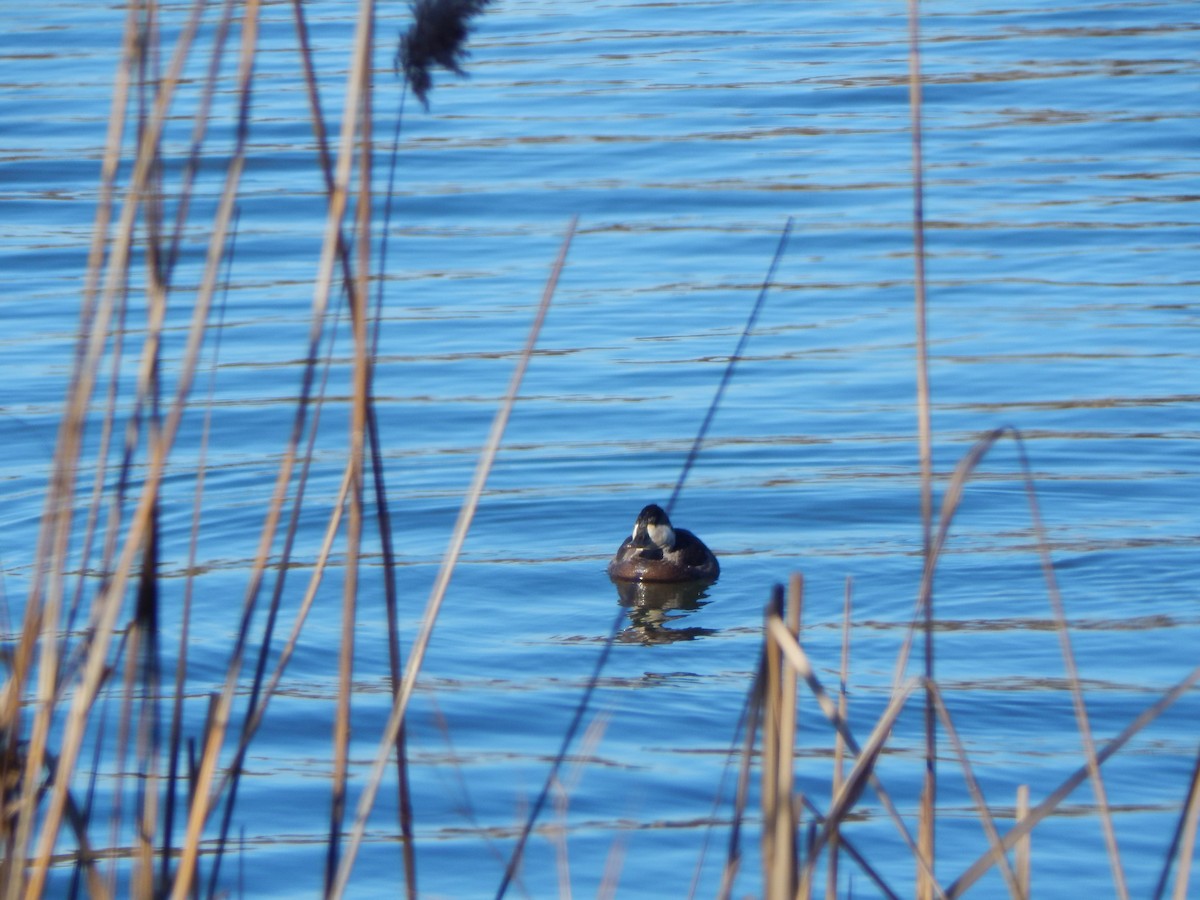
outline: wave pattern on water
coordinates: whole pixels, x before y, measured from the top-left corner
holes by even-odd
[[[439,79],[428,114],[406,105],[375,384],[399,557],[403,635],[409,641],[567,219],[578,212],[580,230],[444,612],[410,724],[422,891],[463,896],[497,883],[519,814],[539,785],[620,600],[603,569],[641,505],[669,494],[789,215],[797,224],[776,283],[677,512],[722,556],[723,575],[702,604],[629,625],[598,688],[595,746],[570,759],[570,803],[546,818],[568,838],[573,888],[596,890],[611,848],[624,839],[621,895],[676,896],[688,888],[703,831],[729,827],[711,805],[757,658],[762,607],[769,585],[800,568],[808,584],[806,647],[833,681],[844,577],[855,577],[851,721],[864,732],[882,709],[921,573],[913,361],[911,199],[906,23],[897,4],[501,2],[481,19],[466,80]],[[1200,77],[1193,6],[1176,2],[1021,2],[999,8],[923,3],[927,241],[935,466],[940,485],[978,434],[1011,423],[1025,436],[1097,737],[1107,739],[1196,663],[1197,435],[1200,323],[1195,96]],[[210,395],[206,373],[172,461],[163,514],[164,604],[177,604],[186,573],[199,576],[188,715],[195,726],[222,675],[259,528],[299,393],[326,204],[286,4],[266,5],[238,249]],[[15,623],[32,576],[37,522],[72,354],[122,16],[119,7],[55,0],[10,14],[0,48],[13,90],[0,97],[4,334],[0,334],[4,584]],[[1015,455],[1001,444],[971,482],[937,581],[939,675],[989,795],[1003,809],[1021,780],[1044,792],[1082,759]],[[337,574],[327,584],[253,753],[238,807],[250,896],[307,896],[320,889],[340,614]],[[1191,695],[1115,764],[1110,791],[1133,893],[1153,885],[1184,790],[1199,709]],[[313,566],[345,461],[352,365],[347,313],[330,322],[329,384],[292,576]],[[211,218],[233,139],[233,68],[224,77],[172,293],[162,360],[166,382],[176,378]],[[390,703],[377,546],[365,553],[352,755],[361,776]],[[1077,837],[1096,809],[1080,799],[1035,833],[1037,890],[1110,891],[1098,828]],[[344,3],[307,3],[325,102],[340,96],[352,31]],[[390,893],[396,882],[395,797],[382,798],[356,873],[357,891]],[[965,790],[941,796],[940,874],[966,866],[982,847]],[[886,819],[868,804],[854,823],[880,869],[907,885],[913,864]],[[916,796],[921,757],[915,713],[900,726],[879,773],[902,796]],[[399,95],[386,42],[407,20],[388,9],[377,58],[378,172]],[[165,138],[167,202],[179,186],[201,71],[193,72]],[[824,790],[831,736],[805,707],[797,771],[809,790]],[[186,564],[202,414],[212,413],[199,561]],[[523,877],[531,893],[556,891],[554,841],[535,841]],[[122,328],[131,343],[146,332],[145,310],[135,301]],[[135,382],[135,362],[117,368],[122,393]],[[165,648],[178,638],[178,619],[164,618]],[[709,858],[701,875],[715,886],[721,861]],[[185,12],[178,3],[163,10],[168,31]]]

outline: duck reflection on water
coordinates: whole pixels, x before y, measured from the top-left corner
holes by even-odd
[[[703,582],[669,583],[635,582],[614,580],[620,605],[626,607],[631,624],[616,638],[622,642],[653,644],[692,640],[716,633],[713,629],[694,627],[673,627],[673,623],[683,619],[686,615],[699,609],[707,603],[707,584]]]
[[[663,643],[693,639],[713,633],[712,629],[671,627],[670,623],[701,607],[709,586],[719,576],[719,565],[715,556],[701,540],[688,530],[673,527],[666,513],[658,505],[650,504],[643,508],[635,521],[631,535],[621,544],[608,567],[608,574],[617,588],[620,605],[628,607],[631,624],[618,638],[626,642]]]

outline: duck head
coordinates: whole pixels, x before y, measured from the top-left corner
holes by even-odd
[[[675,532],[665,511],[655,504],[650,504],[643,508],[635,521],[631,537],[634,546],[645,547],[652,545],[662,550],[672,550],[675,545]]]

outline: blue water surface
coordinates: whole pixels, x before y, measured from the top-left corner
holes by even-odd
[[[501,0],[478,20],[464,79],[438,71],[428,111],[401,90],[391,60],[410,13],[395,3],[377,11],[372,288],[382,287],[374,387],[395,548],[402,646],[407,655],[477,461],[572,216],[579,227],[430,646],[408,722],[419,891],[431,898],[493,893],[615,622],[619,636],[527,852],[517,887],[529,896],[614,891],[621,897],[708,896],[719,888],[733,811],[738,726],[759,661],[763,609],[772,585],[805,574],[804,645],[825,685],[836,686],[846,579],[852,579],[849,722],[863,741],[885,708],[922,576],[908,24],[901,4]],[[922,4],[924,215],[936,505],[972,442],[994,427],[1016,428],[984,458],[961,500],[935,581],[936,674],[966,753],[1003,833],[1022,783],[1037,804],[1085,761],[1019,452],[1026,457],[1096,741],[1108,741],[1197,665],[1197,421],[1197,24],[1191,3],[1062,3]],[[263,5],[234,260],[165,479],[162,509],[163,661],[174,671],[185,588],[193,578],[185,711],[193,735],[223,682],[244,595],[300,393],[328,208],[290,3]],[[18,628],[35,572],[39,522],[75,346],[127,10],[118,5],[57,1],[7,10],[0,42],[0,271],[4,272],[0,399],[5,447],[0,535],[10,635]],[[345,563],[345,531],[248,761],[233,818],[240,849],[223,864],[222,889],[259,897],[313,897],[324,885]],[[751,312],[788,219],[793,229],[748,343],[672,515],[718,552],[723,575],[691,606],[648,618],[622,608],[603,569],[644,503],[666,503]],[[1189,693],[1103,768],[1129,890],[1146,896],[1158,879],[1189,783],[1200,707]],[[318,353],[331,364],[273,654],[292,626],[322,542],[349,451],[353,335],[336,279]],[[176,390],[216,210],[237,138],[237,25],[225,54],[171,285],[162,355],[163,397]],[[371,508],[355,618],[350,816],[391,709],[381,548]],[[1045,896],[1109,896],[1114,886],[1093,793],[1086,784],[1034,831],[1033,889]],[[119,448],[132,410],[147,313],[144,229],[135,250],[120,360],[110,335],[85,446],[73,571],[86,569],[85,598],[98,590],[101,548],[78,558],[112,379]],[[173,223],[216,32],[216,9],[206,10],[163,139],[162,202]],[[947,885],[989,847],[945,730],[941,733],[937,876]],[[327,132],[336,143],[354,30],[352,4],[304,3]],[[402,882],[395,779],[388,774],[350,882],[353,896],[395,896]],[[912,895],[913,855],[872,793],[846,833],[899,895]],[[899,719],[878,773],[914,834],[923,758],[920,701]],[[829,805],[833,731],[802,690],[796,784],[821,810]],[[752,794],[737,892],[760,893],[756,792]],[[134,86],[120,140],[116,218],[126,197],[140,102]],[[160,74],[167,69],[191,6],[162,6]],[[403,108],[384,269],[377,258],[394,126]],[[843,858],[839,894],[874,897],[872,882]],[[189,559],[198,466],[206,472],[195,561]],[[117,760],[101,759],[100,805],[111,804]],[[131,498],[147,473],[141,451],[131,471]],[[100,483],[116,491],[115,449]],[[993,871],[979,890],[1005,890]]]

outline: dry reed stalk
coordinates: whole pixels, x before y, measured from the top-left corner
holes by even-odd
[[[1027,834],[1016,843],[1015,850],[1015,867],[1020,896],[1027,898],[1031,897],[1031,837]],[[1016,798],[1015,814],[1018,821],[1026,817],[1029,812],[1029,805],[1030,793],[1028,785],[1023,784],[1018,786]]]
[[[550,825],[547,829],[547,838],[555,849],[555,864],[558,881],[558,895],[561,900],[571,900],[571,884],[569,858],[566,835],[568,831],[567,816],[569,805],[569,794],[567,788],[556,777],[552,781],[552,792],[554,796],[554,805],[560,821],[560,825]]]
[[[844,593],[841,651],[839,669],[839,678],[837,712],[842,721],[848,721],[848,681],[850,646],[851,605],[853,581],[847,576]],[[840,830],[834,829],[830,834],[827,867],[826,900],[836,900],[838,875],[839,848],[841,843]],[[831,783],[831,802],[841,788],[844,776],[845,741],[840,732],[835,732],[834,756]]]
[[[1000,864],[1003,876],[1014,900],[1024,900],[1029,895],[1021,890],[1019,881],[1001,845],[995,822],[982,791],[974,774],[965,747],[960,739],[941,692],[937,686],[933,685],[932,693],[937,713],[957,758],[966,785],[976,805],[982,827],[989,843]]]
[[[324,538],[313,565],[310,580],[293,623],[292,631],[280,650],[279,657],[270,678],[261,691],[261,698],[257,704],[252,704],[242,723],[242,731],[232,765],[222,780],[213,791],[214,800],[225,792],[240,774],[240,762],[264,718],[271,699],[277,692],[279,683],[290,661],[326,570],[341,523],[351,485],[350,469],[348,464],[344,470],[338,495],[333,505],[333,511],[327,523]]]
[[[930,390],[929,386],[926,299],[924,216],[922,101],[919,0],[908,0],[908,74],[913,190],[914,317],[915,321],[918,431],[921,484],[922,539],[923,557],[928,568],[930,559],[932,527],[932,468]],[[936,741],[935,718],[931,699],[927,692],[924,709],[925,739],[925,772],[919,815],[919,845],[922,856],[916,879],[918,900],[930,900],[933,890],[932,880],[923,874],[933,869],[935,854],[936,774]],[[924,635],[924,676],[927,687],[934,684],[933,611],[932,588],[922,595],[921,606]]]
[[[180,634],[176,658],[173,701],[167,747],[168,766],[165,786],[164,819],[159,884],[166,885],[170,879],[171,850],[174,831],[176,794],[179,777],[178,767],[183,726],[183,706],[186,679],[192,605],[194,594],[196,563],[198,552],[202,504],[206,478],[208,449],[211,433],[213,402],[223,326],[226,295],[224,291],[218,317],[209,376],[208,401],[205,405],[197,460],[184,589],[180,612]],[[226,259],[226,293],[229,285],[233,246],[236,242],[239,217],[235,215],[230,255]]]
[[[1044,578],[1046,582],[1072,698],[1077,725],[1083,745],[1107,850],[1116,894],[1119,900],[1128,900],[1128,891],[1105,786],[1100,770],[1085,701],[1071,642],[1068,624],[1049,549],[1049,539],[1044,526],[1023,439],[1019,431],[1013,427],[1011,431],[1017,448]]]
[[[1108,741],[1096,754],[1095,765],[1101,765],[1115,754],[1134,736],[1156,719],[1200,681],[1200,665],[1183,678],[1140,714],[1115,737]],[[1052,813],[1075,790],[1092,776],[1092,766],[1089,761],[1069,776],[1037,806],[1025,816],[1021,817],[1003,837],[1000,850],[1006,852],[1028,835],[1037,824]],[[973,863],[949,886],[945,895],[949,898],[960,897],[981,878],[996,861],[996,849],[992,848]]]
[[[357,135],[359,188],[356,221],[359,258],[358,281],[349,296],[354,347],[349,445],[350,488],[343,590],[342,620],[333,742],[333,771],[325,882],[327,893],[336,875],[345,807],[349,759],[351,693],[353,685],[354,640],[363,521],[363,467],[370,392],[370,374],[366,280],[370,272],[370,232],[371,210],[370,171],[371,139],[371,55],[374,45],[374,2],[363,0],[359,10],[350,78],[343,107],[341,143],[320,274],[323,283],[332,276],[332,263],[343,243],[338,198],[346,204],[354,152],[350,140]]]
[[[223,779],[213,791],[213,802],[222,797],[225,811],[221,823],[209,878],[211,885],[217,885],[237,796],[244,759],[270,699],[289,661],[318,585],[323,579],[334,536],[340,527],[348,486],[344,477],[340,494],[331,511],[327,527],[326,540],[312,568],[308,592],[296,616],[288,648],[278,658],[273,681],[263,697],[263,684],[286,582],[285,578],[299,528],[308,482],[314,459],[314,450],[326,397],[339,316],[336,310],[323,359],[320,382],[314,391],[307,382],[304,388],[306,397],[297,407],[293,431],[297,441],[307,425],[308,436],[302,453],[294,443],[288,445],[288,453],[299,453],[300,463],[286,527],[278,556],[278,572],[266,611],[266,616],[250,688],[246,714],[241,721],[241,731],[236,751]],[[247,599],[234,660],[227,669],[227,679],[237,677],[239,670],[235,663],[240,653],[252,608],[252,597]],[[312,398],[310,415],[307,396]],[[283,497],[277,493],[276,497],[282,503]]]
[[[1174,896],[1175,900],[1186,900],[1189,894],[1190,870],[1197,833],[1197,823],[1200,818],[1200,794],[1193,788],[1190,793],[1185,809],[1185,826],[1178,865]]]
[[[762,707],[761,721],[762,733],[760,766],[760,804],[762,812],[760,847],[764,895],[774,900],[783,893],[782,884],[775,884],[778,817],[777,808],[780,801],[779,781],[780,773],[780,721],[783,704],[781,696],[782,666],[780,649],[774,641],[766,640],[763,647],[763,676],[760,700]],[[783,591],[781,586],[774,585],[765,610],[764,634],[769,633],[771,622],[783,620]],[[790,795],[785,801],[790,805]]]
[[[556,811],[559,819],[559,825],[549,827],[552,841],[556,844],[556,862],[559,879],[559,897],[570,899],[571,895],[571,885],[568,842],[567,837],[569,833],[568,813],[572,794],[576,789],[586,768],[586,762],[594,756],[602,740],[610,718],[609,714],[603,713],[596,716],[585,731],[575,764],[568,768],[565,778],[554,777],[552,786]],[[610,852],[606,863],[605,882],[611,878],[614,891],[621,864],[621,857]],[[614,847],[623,842],[615,841]]]
[[[72,499],[84,424],[116,297],[121,294],[126,280],[139,197],[147,192],[155,169],[159,136],[195,29],[182,30],[170,68],[155,98],[155,106],[142,133],[134,164],[130,195],[124,207],[108,259],[102,299],[81,340],[87,347],[80,352],[60,430],[38,552],[39,569],[29,601],[27,621],[41,617],[43,656],[39,669],[38,708],[31,737],[25,791],[32,791],[32,779],[44,764],[48,724],[53,713],[57,670],[57,629],[70,528]],[[177,431],[181,405],[178,400],[163,430],[161,441],[150,455],[148,475],[114,576],[95,601],[91,622],[94,638],[68,712],[60,754],[25,891],[28,896],[40,896],[67,801],[67,785],[79,754],[89,710],[105,676],[107,649],[132,567],[149,529],[168,449]],[[14,872],[23,868],[33,830],[34,800],[31,792],[22,798],[22,811],[14,855]],[[187,366],[179,378],[178,397],[185,397],[191,382]],[[17,897],[21,885],[16,877],[8,884],[7,897]],[[45,600],[40,599],[42,574],[48,574]],[[236,158],[230,167],[240,173],[240,163]],[[206,306],[202,299],[197,301],[198,309]]]
[[[821,852],[835,829],[839,829],[869,783],[877,785],[873,771],[896,719],[912,693],[919,685],[918,681],[912,680],[891,696],[889,703],[875,725],[870,736],[861,749],[856,749],[856,761],[830,806],[820,830],[812,843],[809,857],[806,861],[806,866],[813,869]],[[901,829],[900,834],[905,838],[915,856],[920,859],[917,849],[906,829]]]
[[[460,509],[450,543],[435,580],[409,659],[401,689],[396,697],[377,753],[357,806],[355,819],[344,855],[340,861],[336,879],[329,893],[334,898],[344,895],[357,851],[365,832],[366,822],[374,803],[388,758],[395,745],[442,604],[510,416],[552,299],[576,229],[577,217],[573,217],[569,224],[525,344],[510,380],[506,395],[495,415],[489,435],[477,464],[471,485]]]
[[[802,647],[780,622],[771,621],[768,628],[768,636],[779,643],[784,658],[808,685],[824,715],[844,738],[847,746],[856,756],[856,763],[827,815],[823,816],[824,823],[814,842],[812,853],[806,861],[806,867],[813,867],[832,830],[838,828],[869,782],[874,789],[882,805],[920,865],[921,859],[919,851],[883,784],[874,776],[874,765],[895,720],[910,695],[920,684],[918,680],[912,679],[892,691],[888,707],[877,722],[866,745],[861,748],[822,685]],[[939,890],[935,881],[934,890]]]
[[[780,704],[777,713],[777,747],[775,754],[778,773],[775,779],[776,798],[774,802],[773,849],[774,863],[767,882],[769,896],[788,897],[795,896],[799,887],[796,838],[799,826],[796,800],[794,796],[794,762],[797,725],[797,679],[793,668],[781,666],[778,697]],[[799,638],[803,598],[803,581],[800,573],[793,573],[789,581],[785,626],[794,637]]]
[[[290,656],[291,650],[281,657],[266,698],[258,704],[277,615],[283,594],[287,563],[294,545],[316,437],[331,357],[326,353],[323,377],[309,428],[309,436],[281,553],[280,570],[268,609],[250,696],[250,713],[243,721],[242,735],[227,784],[229,788],[212,876],[215,885],[221,862],[220,848],[224,846],[231,820],[242,760]],[[314,303],[309,345],[310,350],[291,438],[287,448],[263,531],[250,589],[247,594],[243,627],[244,632],[267,558],[265,552],[274,536],[296,459],[296,450],[303,430],[308,399],[312,393],[312,376],[317,357],[316,350],[329,297],[318,291]],[[293,5],[304,80],[308,95],[321,172],[331,199],[335,192],[335,180],[303,9],[298,0]],[[335,252],[342,269],[342,280],[351,310],[353,327],[364,319],[358,297],[365,296],[365,286],[355,278],[341,224],[336,222]],[[322,578],[325,566],[323,561],[314,572],[307,600],[296,620],[289,646],[293,646],[306,618],[312,595]],[[367,428],[374,448],[378,448],[378,434],[372,406],[367,402]],[[415,873],[410,840],[404,847],[410,894]],[[385,577],[389,596],[394,602],[394,582],[389,569]],[[379,505],[381,527],[388,521],[382,500]],[[401,784],[406,786],[406,767],[401,753]],[[385,565],[389,563],[391,556],[385,528]],[[376,462],[376,497],[383,496]],[[333,512],[331,522],[340,522],[342,511],[340,506]],[[394,634],[394,611],[388,619]],[[230,668],[231,675],[240,668],[235,662]],[[351,460],[361,458],[352,451]],[[343,141],[343,153],[350,152]],[[328,544],[323,552],[327,560]],[[216,793],[223,793],[225,783]],[[411,826],[406,833],[411,839]]]
[[[837,846],[850,858],[889,900],[899,900],[900,894],[891,888],[881,875],[866,859],[851,840],[841,833],[839,828],[831,831],[831,837],[826,846],[832,846],[836,836]],[[814,822],[819,825],[825,818],[824,814],[808,799],[804,798],[804,805],[810,810],[814,817]],[[815,830],[806,846],[806,850],[811,856],[816,835]]]
[[[130,550],[149,528],[167,456],[178,430],[191,388],[223,257],[226,239],[235,206],[237,188],[244,165],[252,65],[257,36],[257,2],[250,2],[243,20],[242,48],[238,77],[240,105],[237,141],[226,175],[225,185],[219,201],[204,271],[196,300],[175,394],[162,429],[161,438],[151,455],[146,485],[130,526],[130,532],[110,589],[110,596],[117,599],[122,595],[129,568]],[[86,704],[73,704],[64,745],[72,750],[71,729],[83,725],[79,712],[86,716]],[[119,609],[119,602],[110,601],[102,616],[100,630],[108,631]],[[103,664],[103,652],[94,651],[88,662],[89,667]],[[86,699],[89,688],[81,695]]]
[[[960,460],[947,486],[938,518],[938,528],[923,572],[920,593],[921,598],[931,597],[934,572],[949,536],[949,531],[970,477],[994,445],[1004,436],[1011,436],[1015,442],[1040,560],[1071,691],[1075,714],[1099,811],[1117,895],[1123,898],[1127,895],[1122,867],[1085,704],[1069,635],[1069,629],[1049,550],[1049,542],[1042,519],[1022,434],[1010,425],[991,430],[979,439]],[[902,648],[896,671],[898,679],[904,669],[911,638],[911,631]]]
[[[621,832],[611,845],[605,861],[601,882],[597,890],[597,900],[615,900],[619,883],[619,878],[629,838],[629,830]]]
[[[382,471],[382,461],[377,419],[373,403],[368,402],[366,409],[368,438],[370,445],[382,548],[388,637],[388,652],[393,692],[399,689],[401,670],[398,634],[397,598],[393,568],[394,555]],[[334,176],[306,21],[300,0],[294,0],[292,5],[302,66],[321,172],[325,178],[327,190],[332,194],[334,187]],[[410,897],[416,896],[416,878],[411,799],[409,791],[404,732],[403,727],[397,737],[398,801],[405,867],[405,886]],[[369,259],[364,255],[360,262],[357,279],[353,275],[345,240],[339,230],[338,254],[343,270],[343,278],[353,314],[362,306],[355,296],[367,296],[365,273],[369,271]],[[385,215],[381,239],[378,305],[382,304],[389,216]],[[362,225],[361,217],[365,209],[369,223],[369,207],[360,204],[360,253],[366,244],[367,229]],[[387,196],[389,214],[395,171],[395,157],[393,153]],[[365,134],[371,125],[372,117],[368,111],[363,117]],[[369,171],[370,157],[364,150],[363,171]],[[364,149],[372,143],[368,139],[361,142]],[[377,322],[374,337],[377,343],[379,331]],[[362,185],[369,185],[369,178],[363,178]],[[401,120],[397,117],[397,139]]]
[[[70,383],[74,383],[79,370],[84,361],[85,336],[90,333],[99,283],[112,217],[116,176],[121,159],[122,137],[125,125],[129,89],[132,79],[132,66],[138,44],[137,7],[131,4],[127,12],[119,63],[116,73],[102,161],[98,204],[93,224],[82,296],[79,335]],[[85,527],[81,559],[88,560],[104,491],[106,467],[102,463],[106,460],[115,416],[117,381],[124,327],[115,329],[111,379],[107,411],[102,420],[102,429],[95,476]],[[71,630],[73,621],[84,592],[85,579],[81,570],[67,620],[67,631]],[[37,560],[41,558],[40,550],[34,553]]]

